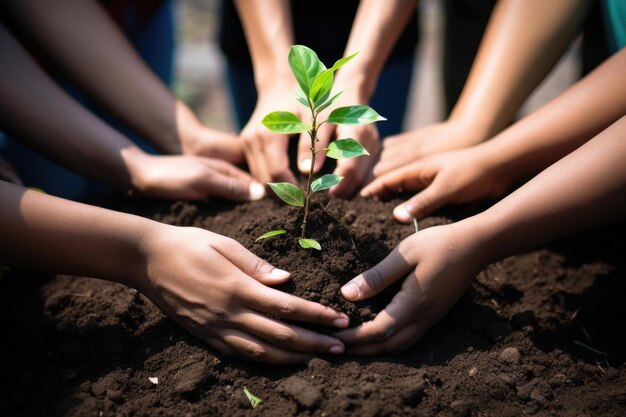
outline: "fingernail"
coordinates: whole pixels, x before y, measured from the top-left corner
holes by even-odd
[[[368,197],[370,194],[369,190],[365,189],[362,189],[360,192],[360,196],[364,197]]]
[[[344,347],[340,345],[336,345],[329,348],[329,353],[334,354],[342,354],[344,351]]]
[[[310,170],[311,164],[311,159],[305,159],[300,162],[300,169],[303,170]]]
[[[250,184],[249,189],[249,193],[251,200],[258,200],[262,198],[265,194],[265,188],[262,184],[254,182]]]
[[[355,282],[350,282],[341,288],[341,292],[344,297],[349,300],[354,299],[356,299],[359,295],[359,289]]]
[[[341,328],[344,328],[348,326],[348,319],[341,317],[343,318],[338,318],[333,321],[333,326]]]
[[[409,221],[413,219],[413,217],[409,210],[413,209],[408,205],[402,205],[397,207],[396,207],[393,212],[394,215],[398,220],[403,221]]]
[[[290,273],[287,271],[276,268],[275,268],[270,272],[269,277],[275,279],[279,279],[286,278],[290,276]]]

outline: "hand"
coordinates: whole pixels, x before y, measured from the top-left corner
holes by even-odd
[[[370,124],[363,126],[350,126],[325,124],[318,130],[316,149],[326,148],[331,140],[350,138],[357,140],[372,156],[363,156],[355,158],[338,160],[334,174],[346,177],[340,183],[329,190],[330,195],[346,198],[350,197],[358,191],[366,180],[374,159],[378,153],[380,145],[380,140],[378,130],[375,124]],[[341,97],[317,117],[319,122],[326,120],[333,109],[345,106],[367,104],[367,100],[358,94],[350,94],[349,86]],[[309,174],[311,161],[310,138],[306,132],[300,135],[298,150],[298,167],[301,173]],[[325,152],[319,152],[316,157],[314,172],[318,172],[322,168],[325,158]],[[333,91],[340,91],[344,88],[335,87]]]
[[[351,301],[357,301],[367,299],[377,294],[399,279],[404,279],[402,287],[386,308],[379,313],[376,318],[357,327],[337,332],[336,336],[346,344],[346,353],[354,355],[376,355],[399,352],[409,347],[419,340],[428,329],[445,315],[462,294],[471,281],[484,266],[482,249],[472,233],[461,232],[456,223],[452,225],[433,227],[419,232],[401,242],[386,258],[373,268],[358,276],[342,287],[341,291],[345,298]]]
[[[474,132],[478,130],[461,121],[447,121],[440,123],[433,124],[422,128],[386,138],[383,143],[380,159],[374,167],[374,175],[377,177],[416,161],[427,156],[434,154],[466,147],[479,143],[486,138]]]
[[[394,217],[399,221],[405,223],[411,222],[413,218],[419,219],[448,204],[460,204],[474,201],[484,198],[494,198],[500,196],[509,186],[508,181],[504,175],[495,175],[484,158],[481,150],[473,148],[444,153],[425,158],[393,170],[379,176],[361,191],[362,196],[384,196],[392,193],[404,191],[421,191],[406,202],[396,207],[393,212]]]
[[[251,178],[247,173],[228,163],[220,160],[202,157],[182,155],[176,156],[156,156],[139,153],[129,158],[129,169],[135,190],[142,195],[155,198],[192,200],[203,199],[210,196],[214,196],[236,201],[258,200],[265,195],[265,187]]]
[[[136,285],[137,289],[148,297],[167,315],[195,336],[216,350],[242,359],[277,364],[293,364],[305,362],[317,353],[341,354],[344,349],[342,342],[335,338],[282,322],[279,318],[344,328],[348,325],[347,317],[319,304],[313,303],[268,287],[282,283],[289,279],[289,273],[278,269],[257,257],[232,239],[200,229],[177,227],[157,224],[147,241],[145,268],[147,275]]]
[[[297,183],[295,175],[290,171],[288,152],[288,146],[289,136],[271,133],[260,121],[269,113],[276,111],[288,111],[298,115],[303,122],[310,123],[310,115],[304,107],[296,101],[295,93],[297,85],[291,74],[287,77],[275,77],[279,80],[267,86],[259,88],[257,104],[250,119],[242,131],[240,136],[243,142],[244,153],[251,172],[255,179],[263,183],[272,181]]]

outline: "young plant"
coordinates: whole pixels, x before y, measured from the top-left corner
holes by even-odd
[[[336,61],[332,67],[327,69],[313,50],[301,45],[293,45],[290,50],[288,60],[293,74],[299,86],[296,95],[297,101],[309,109],[311,114],[310,124],[303,123],[296,114],[284,111],[276,111],[265,116],[261,123],[273,132],[283,134],[294,134],[307,132],[310,138],[311,163],[306,186],[304,190],[293,184],[285,182],[268,184],[280,199],[293,206],[303,207],[304,214],[299,241],[300,246],[306,249],[310,248],[321,250],[321,245],[314,239],[306,238],[307,219],[309,212],[309,203],[313,193],[328,189],[342,181],[344,177],[333,174],[326,174],[313,181],[313,173],[316,156],[319,152],[325,152],[327,157],[335,159],[347,159],[369,154],[357,141],[351,138],[338,139],[330,143],[327,148],[316,148],[318,130],[325,123],[341,125],[364,125],[386,119],[368,106],[360,105],[335,108],[324,122],[318,120],[320,113],[329,107],[344,91],[331,95],[335,72],[358,54],[356,53]],[[286,233],[281,230],[266,233],[257,240]]]

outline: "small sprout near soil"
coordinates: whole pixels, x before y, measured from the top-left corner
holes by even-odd
[[[275,230],[267,232],[259,237],[254,241],[258,242],[260,240],[276,236],[288,233],[285,231],[287,230],[280,229],[279,230]]]
[[[250,402],[251,404],[252,408],[256,408],[257,406],[263,402],[263,400],[257,397],[253,394],[244,386],[243,391],[246,396]]]
[[[386,120],[370,107],[363,105],[346,106],[334,109],[325,121],[318,121],[321,112],[327,108],[344,92],[342,91],[331,96],[335,72],[358,54],[356,53],[338,60],[332,67],[327,69],[313,50],[301,45],[293,45],[290,50],[288,60],[290,67],[299,87],[296,93],[296,100],[309,109],[311,114],[310,124],[302,122],[296,114],[284,111],[275,111],[265,116],[262,122],[270,131],[282,134],[294,134],[307,132],[310,138],[311,163],[306,186],[304,190],[293,184],[284,182],[268,184],[280,199],[288,204],[303,208],[304,212],[299,243],[302,248],[321,250],[321,245],[316,241],[306,237],[307,220],[309,212],[309,201],[313,193],[331,188],[343,180],[342,176],[327,174],[313,181],[313,173],[316,155],[324,150],[327,157],[335,159],[347,159],[369,154],[360,143],[351,138],[338,139],[330,143],[327,148],[316,148],[318,129],[325,123],[341,125],[363,125]],[[258,239],[269,237],[266,233]]]
[[[415,229],[415,233],[418,233],[419,229],[418,227],[418,223],[416,219],[413,219],[413,221]]]

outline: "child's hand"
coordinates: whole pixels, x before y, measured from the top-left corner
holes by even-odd
[[[148,273],[135,287],[150,299],[166,314],[194,335],[216,350],[246,360],[282,364],[293,364],[305,362],[315,354],[343,352],[344,346],[338,339],[282,322],[278,318],[344,328],[348,325],[347,317],[328,308],[267,287],[282,283],[289,279],[289,273],[278,269],[257,257],[232,239],[196,228],[180,228],[158,224],[150,234],[145,247],[145,263],[140,270]]]
[[[263,185],[253,180],[247,173],[228,163],[220,160],[202,157],[182,155],[178,156],[155,156],[142,153],[138,156],[129,157],[129,170],[131,174],[131,180],[137,192],[144,196],[156,198],[194,200],[201,199],[211,196],[219,197],[234,201],[242,201],[257,200],[263,197],[265,193],[265,189]]]
[[[378,177],[434,154],[459,149],[474,145],[482,141],[484,137],[477,133],[477,129],[461,121],[447,121],[426,126],[422,128],[386,138],[383,142],[380,158],[374,168],[374,175]]]
[[[455,224],[426,229],[404,240],[381,262],[373,268],[358,276],[342,287],[341,291],[345,298],[351,301],[357,301],[367,299],[375,295],[399,279],[405,279],[402,287],[387,307],[377,315],[375,319],[357,327],[341,331],[335,334],[346,344],[348,354],[359,355],[375,355],[389,353],[397,353],[411,346],[434,324],[441,319],[458,299],[472,280],[483,267],[484,250],[471,233],[463,231]]]
[[[481,151],[476,148],[470,148],[435,155],[387,172],[377,177],[360,192],[362,196],[383,196],[404,191],[419,191],[416,195],[404,203],[396,207],[393,212],[395,218],[400,222],[409,223],[414,218],[421,218],[446,205],[467,203],[484,198],[491,198],[500,196],[508,186],[508,182],[504,176],[492,174],[489,163],[482,157]]]

